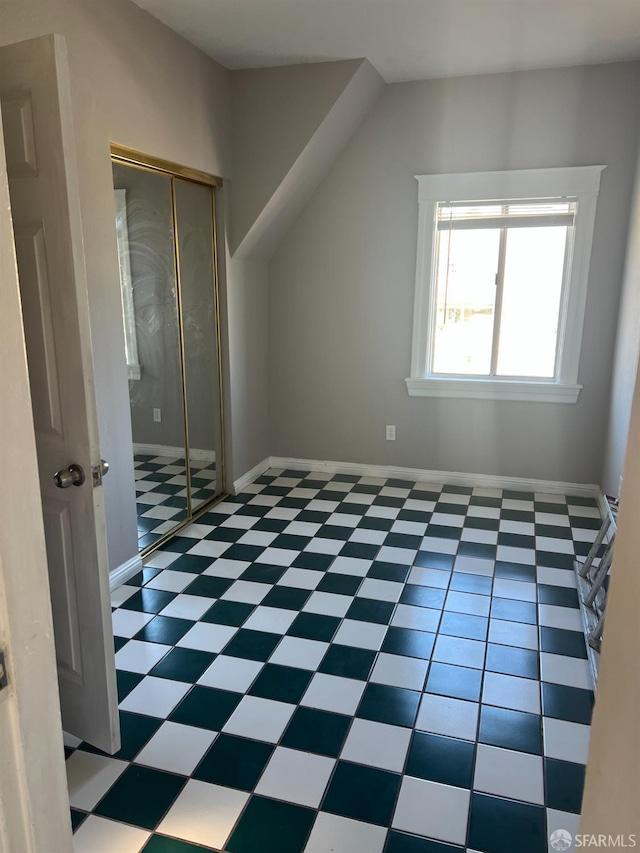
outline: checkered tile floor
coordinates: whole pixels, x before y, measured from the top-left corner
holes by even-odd
[[[187,519],[187,489],[185,459],[167,456],[156,457],[142,454],[134,454],[134,461],[136,488],[136,499],[138,530],[138,542],[140,550],[151,545],[168,532],[178,523]],[[194,509],[215,496],[217,489],[216,464],[191,462],[192,505]]]
[[[601,521],[596,503],[589,499],[324,474],[272,470],[239,496],[225,500],[147,560],[145,570],[113,594],[123,747],[114,758],[68,740],[68,774],[77,853],[194,853],[201,849],[244,853],[543,853],[552,830],[576,831],[581,801],[593,697],[572,566],[574,555],[585,555]]]

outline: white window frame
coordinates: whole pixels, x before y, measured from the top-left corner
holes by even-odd
[[[120,277],[121,293],[125,339],[126,344],[125,353],[129,380],[141,380],[141,369],[138,352],[132,276],[130,263],[129,240],[125,189],[114,189],[116,216],[116,224]]]
[[[419,186],[419,212],[411,374],[405,381],[410,396],[446,397],[572,403],[576,402],[582,386],[577,383],[593,233],[601,173],[606,165],[575,167],[415,176]],[[436,311],[435,304],[437,248],[436,236],[438,204],[444,202],[557,198],[566,196],[578,200],[574,226],[573,247],[561,300],[556,375],[549,379],[540,379],[437,375],[432,373],[430,363]]]

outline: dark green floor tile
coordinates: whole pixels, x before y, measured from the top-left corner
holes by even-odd
[[[408,521],[417,523],[428,524],[431,518],[432,513],[428,511],[414,510],[402,509],[397,517],[397,521]]]
[[[71,819],[72,831],[75,832],[87,817],[88,813],[76,809],[70,808]]]
[[[287,571],[286,567],[275,566],[266,564],[254,563],[245,570],[240,577],[241,580],[258,582],[268,584],[274,584],[278,582],[282,576]]]
[[[364,515],[356,527],[363,529],[383,531],[390,532],[395,520]],[[365,512],[369,508],[365,506]]]
[[[414,732],[405,771],[407,775],[471,790],[475,755],[475,743],[421,732]]]
[[[183,554],[173,561],[168,568],[173,571],[182,571],[190,573],[199,574],[214,563],[214,558],[188,554]],[[196,539],[190,541],[195,544]]]
[[[310,613],[300,613],[296,618],[287,632],[288,635],[325,642],[330,642],[338,629],[341,620],[336,617]]]
[[[420,692],[377,684],[369,683],[366,688],[357,713],[358,717],[399,726],[410,727],[414,724],[420,698]]]
[[[197,650],[182,648],[174,648],[148,673],[153,676],[191,683],[195,683],[216,658],[216,654]]]
[[[275,533],[280,533],[291,523],[287,520],[275,519],[262,517],[253,525],[252,530],[257,531]],[[255,507],[251,507],[253,510]]]
[[[338,676],[362,680],[367,680],[371,671],[376,655],[374,651],[336,644],[332,644],[328,650],[319,668],[320,672]]]
[[[135,757],[160,727],[164,720],[156,718],[124,711],[119,711],[120,723],[121,749],[111,757],[128,761],[132,761]],[[84,742],[80,748],[85,751],[103,755],[108,754]]]
[[[257,796],[253,796],[225,847],[228,853],[299,853],[303,850],[306,839],[310,832],[316,814],[314,810]]]
[[[432,663],[430,668],[426,686],[426,692],[477,702],[479,700],[482,677],[482,671],[468,668],[440,663]]]
[[[499,519],[468,516],[466,516],[464,528],[487,530],[495,532],[498,532],[500,524]],[[494,499],[486,499],[490,501]]]
[[[221,624],[238,627],[241,626],[255,609],[255,605],[246,603],[221,600],[215,603],[203,616],[199,621],[210,623]]]
[[[594,700],[592,691],[573,687],[542,682],[542,702],[543,714],[542,715],[590,726]]]
[[[384,545],[390,547],[396,547],[409,549],[417,551],[420,547],[422,543],[422,536],[410,534],[389,532],[384,542]]]
[[[152,530],[159,525],[158,519],[144,517],[138,514],[137,521],[137,526],[138,534],[145,534]],[[141,502],[137,502],[137,509],[138,513],[147,511],[149,507]],[[161,485],[153,490],[155,492],[160,492]],[[138,497],[142,496],[144,492],[136,496]]]
[[[400,597],[400,603],[437,609],[441,609],[443,607],[446,594],[446,590],[444,589],[407,584],[404,588]]]
[[[122,702],[127,695],[141,682],[145,675],[117,670],[116,673],[117,682],[118,702]]]
[[[296,521],[305,522],[322,525],[327,521],[331,514],[327,512],[313,511],[307,510],[305,509],[300,512],[298,516],[296,516]],[[288,526],[290,522],[288,521],[286,526]],[[298,566],[303,568],[305,566]]]
[[[121,648],[129,642],[129,639],[124,637],[114,636],[114,652],[118,652]]]
[[[405,583],[410,571],[410,567],[405,565],[399,565],[392,563],[375,560],[367,573],[367,577],[377,579],[401,583]]]
[[[319,591],[354,596],[363,581],[362,577],[357,577],[350,575],[328,572],[324,576],[316,588]]]
[[[425,659],[430,659],[435,641],[435,634],[423,631],[397,627],[390,627],[383,643],[381,651],[387,653]]]
[[[139,550],[141,550],[155,544],[161,537],[157,534],[149,533],[142,536],[138,536],[138,546]]]
[[[381,624],[389,624],[395,607],[394,603],[388,602],[383,602],[359,597],[354,599],[347,612],[346,618],[361,621],[371,622]]]
[[[183,553],[188,551],[195,545],[197,540],[190,537],[186,537],[177,535],[162,545],[162,550],[165,551],[179,552]],[[172,521],[176,521],[179,519],[172,519]],[[208,562],[211,563],[212,559]]]
[[[389,826],[401,778],[398,774],[372,768],[339,761],[336,766],[333,777],[321,806],[322,811],[331,813],[377,825]]]
[[[187,842],[154,833],[142,849],[142,853],[205,853],[205,849],[198,845],[194,845]]]
[[[299,611],[304,605],[311,594],[312,590],[301,589],[283,586],[275,586],[269,592],[262,601],[262,605]]]
[[[293,567],[320,571],[324,572],[328,569],[335,558],[333,555],[328,555],[310,552],[301,552],[292,564]]]
[[[535,532],[536,536],[555,539],[572,540],[572,535],[571,528],[563,526],[543,524],[535,523]]]
[[[207,575],[201,575],[182,591],[186,594],[207,597],[214,599],[221,597],[229,588],[235,582],[231,579],[225,578],[219,578]]]
[[[380,546],[374,544],[354,542],[347,542],[341,550],[338,556],[370,560],[374,560],[380,549]]]
[[[569,570],[573,570],[573,565],[574,557],[569,554],[543,551],[538,550],[536,553],[536,564],[539,566],[556,568]]]
[[[143,587],[124,602],[121,606],[122,609],[131,610],[149,613],[157,613],[162,610],[176,597],[175,593],[151,589]]]
[[[160,643],[170,645],[175,645],[194,625],[193,621],[184,619],[162,616],[160,615],[155,617],[136,634],[134,639],[143,641]]]
[[[294,713],[282,739],[282,745],[305,752],[311,752],[336,758],[340,752],[351,723],[351,717],[304,707],[299,707]]]
[[[539,668],[538,653],[532,650],[522,649],[489,643],[487,647],[487,653],[485,665],[485,669],[493,672],[539,680]]]
[[[246,534],[246,530],[242,528],[220,527],[215,527],[211,532],[206,535],[205,539],[211,541],[219,541],[232,543],[236,541]]]
[[[476,793],[472,793],[468,840],[467,844],[470,849],[492,853],[545,853],[547,849],[545,826],[545,810],[541,807]]]
[[[430,524],[427,526],[426,536],[432,538],[440,538],[452,540],[460,540],[462,532],[462,528],[438,524]]]
[[[187,781],[185,777],[134,765],[130,765],[94,810],[94,814],[151,830],[155,829],[174,801]]]
[[[507,621],[512,621],[525,623],[534,625],[537,624],[537,614],[536,605],[531,602],[521,601],[494,597],[492,601],[491,612],[491,618]]]
[[[227,787],[249,791],[254,788],[274,750],[274,745],[221,733],[200,763],[193,775],[198,780]]]
[[[296,551],[303,551],[311,540],[311,537],[282,533],[271,542],[270,547]]]
[[[535,550],[535,536],[518,534],[513,533],[499,532],[498,537],[498,545],[502,546],[526,549],[529,550]]]
[[[462,638],[485,641],[487,636],[488,624],[488,618],[458,613],[448,611],[443,613],[439,628],[439,633]]]
[[[535,567],[526,565],[502,561],[496,561],[494,576],[497,578],[522,581],[532,583],[536,583],[536,572]]]
[[[392,829],[389,834],[384,853],[464,853],[464,848],[443,843],[411,835],[401,832]]]
[[[143,586],[160,573],[161,569],[158,569],[149,567],[145,567],[141,571],[137,573],[125,582],[129,586]],[[167,567],[171,569],[171,566]]]
[[[469,574],[461,572],[453,572],[449,585],[450,590],[466,592],[475,594],[490,595],[492,590],[493,578],[477,575]]]
[[[535,512],[550,513],[567,516],[568,514],[568,509],[566,502],[562,503],[553,503],[542,501],[535,501],[534,504]]]
[[[584,634],[580,632],[550,627],[540,627],[540,651],[566,656],[587,659],[587,654]]]
[[[270,656],[281,639],[281,635],[272,633],[241,628],[235,635],[227,645],[224,650],[224,655],[261,661],[266,661]]]
[[[567,505],[576,506],[584,506],[596,508],[598,507],[598,503],[595,499],[591,497],[577,496],[570,496],[572,495],[566,497],[566,501]]]
[[[535,521],[535,515],[533,511],[512,510],[502,509],[500,516],[501,520],[515,521],[520,522],[533,524]]]
[[[534,714],[482,705],[480,716],[480,724],[478,740],[483,743],[514,750],[538,755],[542,755],[542,740],[541,717]]]
[[[575,609],[579,608],[578,594],[576,589],[551,585],[539,584],[537,587],[539,603],[573,608]]]
[[[497,547],[491,544],[468,541],[461,541],[457,552],[458,556],[467,556],[494,560],[497,552]]]
[[[312,676],[312,672],[297,668],[272,664],[266,664],[251,687],[248,694],[291,704],[297,704],[301,699],[307,688]]]
[[[230,559],[252,563],[262,554],[265,549],[262,547],[244,544],[234,544],[224,552],[224,559]]]
[[[520,491],[514,490],[504,490],[502,494],[503,499],[525,501],[533,502],[535,496],[533,492]]]
[[[501,508],[502,504],[502,498],[474,495],[472,494],[470,498],[470,506],[482,506],[496,508]]]
[[[581,810],[585,776],[585,765],[552,759],[545,758],[544,764],[546,799],[546,807],[565,812],[580,814]]]
[[[233,692],[196,685],[185,697],[170,715],[169,719],[174,722],[216,731],[220,731],[236,708],[242,698],[242,694]]]

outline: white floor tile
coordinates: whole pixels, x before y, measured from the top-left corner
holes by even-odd
[[[363,622],[355,620],[344,619],[334,638],[333,642],[339,644],[379,651],[387,631],[387,626],[375,623]]]
[[[403,521],[395,521],[390,532],[395,533],[401,533],[411,535],[417,535],[424,537],[428,524],[423,522]]]
[[[498,545],[497,550],[497,560],[528,565],[535,565],[536,560],[535,555],[535,550],[531,549],[507,546]]]
[[[352,725],[342,751],[340,759],[400,773],[403,769],[411,738],[411,729],[362,719],[355,719]]]
[[[597,507],[589,506],[583,506],[581,505],[568,503],[567,507],[570,516],[574,516],[590,518],[601,519],[601,515],[600,511]]]
[[[431,524],[434,524],[459,528],[462,528],[464,524],[465,516],[461,515],[438,512],[434,512],[431,518]]]
[[[127,762],[110,757],[82,751],[77,749],[66,762],[66,768],[70,805],[81,810],[90,811],[94,808],[128,766]]]
[[[350,542],[354,542],[366,544],[382,545],[388,535],[386,531],[375,530],[364,528],[355,528],[349,539]]]
[[[293,521],[283,530],[283,534],[301,536],[307,536],[311,537],[315,535],[322,525],[316,523]]]
[[[500,514],[501,512],[499,507],[489,507],[474,505],[470,505],[467,515],[471,517],[491,519],[500,519]]]
[[[476,740],[479,709],[479,705],[475,703],[432,694],[424,694],[421,702],[416,724],[416,729],[433,733],[456,737],[468,740]]]
[[[482,669],[484,665],[485,653],[485,643],[477,641],[444,635],[439,635],[431,658],[435,661],[465,666],[478,669]]]
[[[277,585],[303,589],[314,590],[322,580],[323,576],[323,572],[297,568],[288,568],[279,581]]]
[[[111,607],[119,607],[140,589],[135,586],[129,586],[124,584],[112,591],[111,596]]]
[[[543,717],[544,754],[548,757],[575,763],[587,764],[590,735],[590,727],[588,726],[566,721]]]
[[[221,599],[245,603],[260,604],[271,588],[270,584],[266,584],[249,581],[237,580],[221,597]]]
[[[211,745],[217,734],[213,731],[165,721],[138,755],[135,760],[137,764],[142,764],[170,772],[186,775],[191,775],[200,761]]]
[[[159,550],[144,558],[143,563],[145,567],[165,569],[178,559],[182,554],[179,552],[165,551]]]
[[[489,672],[485,672],[482,699],[483,703],[510,709],[540,714],[540,689],[539,682],[534,680]]]
[[[582,632],[583,626],[580,610],[576,608],[561,607],[555,605],[539,604],[539,623],[541,626],[558,628]]]
[[[282,639],[268,662],[272,663],[316,671],[329,647],[328,643],[296,637],[287,636]]]
[[[535,650],[538,650],[538,631],[537,626],[521,623],[492,619],[489,621],[489,642],[499,644]]]
[[[377,660],[370,678],[372,682],[398,687],[416,690],[422,690],[429,664],[428,660],[413,658],[385,653],[381,653]]]
[[[478,743],[477,749],[474,782],[474,790],[535,804],[544,805],[543,762],[541,757]]]
[[[424,631],[432,632],[436,632],[441,618],[441,611],[433,609],[401,604],[399,604],[396,609],[390,624],[397,627],[413,628]]]
[[[328,571],[331,573],[338,573],[361,577],[365,577],[371,567],[373,561],[358,558],[342,557],[338,556],[332,563]]]
[[[593,682],[590,665],[587,660],[543,652],[540,656],[542,681],[580,688],[589,690],[593,690]]]
[[[284,567],[289,567],[299,555],[299,551],[277,548],[272,548],[268,547],[256,558],[255,562]]]
[[[544,537],[536,536],[536,546],[537,550],[574,555],[574,549],[572,539],[565,539]]]
[[[265,606],[258,606],[249,617],[243,625],[243,629],[248,629],[279,634],[285,634],[297,616],[297,612],[295,611]]]
[[[77,748],[82,742],[82,740],[64,731],[63,732],[63,741],[64,745],[72,749]]]
[[[244,535],[237,540],[237,544],[241,544],[252,545],[265,548],[267,549],[278,535],[277,533],[264,531],[248,530]]]
[[[112,620],[114,636],[130,638],[139,632],[156,615],[127,610],[118,609],[112,613]]]
[[[392,823],[393,828],[460,845],[465,843],[471,791],[405,776],[402,782],[398,801]]]
[[[175,645],[179,647],[200,650],[215,653],[220,653],[238,630],[238,627],[200,622],[194,625]]]
[[[396,519],[400,511],[400,508],[377,505],[371,505],[366,512],[367,517],[372,517],[388,519]]]
[[[365,578],[357,593],[357,597],[362,597],[380,601],[397,602],[404,588],[404,584],[395,582],[371,578]]]
[[[353,602],[353,598],[349,595],[345,595],[314,591],[302,609],[305,612],[338,617],[343,617]]]
[[[466,614],[481,616],[485,617],[489,615],[490,603],[490,596],[461,592],[453,590],[448,592],[445,604],[445,610]]]
[[[498,532],[493,530],[486,530],[479,528],[472,528],[466,527],[462,530],[461,541],[465,541],[485,544],[496,545],[498,538]]]
[[[202,539],[212,532],[215,526],[199,523],[192,523],[182,530],[181,530],[179,535],[198,540]]]
[[[454,565],[454,571],[479,575],[483,576],[492,577],[494,572],[495,562],[491,560],[463,555],[456,558]]]
[[[212,540],[200,540],[195,543],[188,553],[192,555],[210,557],[211,559],[220,557],[231,547],[232,543],[228,542]],[[218,512],[218,507],[215,508]]]
[[[428,537],[423,538],[420,550],[425,551],[454,555],[457,551],[460,542],[456,539],[448,539],[426,536]]]
[[[245,696],[227,722],[223,730],[228,733],[263,741],[274,743],[278,742],[296,708],[294,705],[252,696]]]
[[[157,832],[208,847],[223,848],[235,824],[249,797],[249,793],[193,780],[189,780],[164,819],[157,828]]]
[[[537,582],[541,584],[552,585],[572,588],[576,588],[576,580],[573,570],[559,569],[544,567],[538,567],[536,571],[537,575]]]
[[[382,546],[376,558],[377,561],[394,563],[400,565],[412,565],[418,551],[414,549],[392,547],[390,546]]]
[[[344,545],[343,540],[314,537],[304,549],[305,552],[318,553],[329,555],[337,555],[342,549]]]
[[[196,621],[210,609],[214,601],[208,597],[191,595],[183,593],[178,595],[161,611],[161,615],[171,617]]]
[[[341,527],[354,528],[361,522],[361,515],[356,515],[344,513],[334,513],[327,519],[326,524]]]
[[[115,654],[116,669],[137,673],[146,674],[173,648],[169,645],[131,640]]]
[[[407,583],[417,585],[446,589],[449,584],[451,576],[450,572],[437,569],[414,566],[411,570],[407,579]]]
[[[179,593],[183,591],[190,583],[198,577],[198,574],[185,572],[173,571],[166,569],[146,584],[145,588],[161,590]]]
[[[191,687],[189,684],[151,676],[146,676],[118,706],[123,710],[155,717],[166,718]]]
[[[82,824],[73,837],[73,847],[74,853],[139,853],[142,849],[152,834],[148,831],[93,815],[90,815]]]
[[[209,576],[232,579],[238,579],[251,564],[249,562],[232,560],[221,558],[211,564],[202,574]]]
[[[524,512],[534,512],[534,503],[530,500],[524,500],[504,498],[502,504],[502,509],[516,510]]]
[[[386,829],[382,827],[373,825],[327,813],[320,812],[317,817],[303,853],[326,853],[330,851],[334,853],[382,853],[386,837]]]
[[[570,525],[569,517],[563,513],[557,513],[535,512],[535,519],[536,523],[541,524],[565,527],[569,527]],[[544,502],[549,502],[547,498]]]
[[[202,675],[198,681],[200,685],[244,693],[247,691],[264,665],[263,662],[228,656],[219,655]]]
[[[558,811],[551,809],[546,809],[548,834],[550,838],[558,830],[563,830],[570,833],[573,838],[579,833],[580,815]]]
[[[498,597],[529,602],[536,602],[536,585],[532,583],[501,578],[494,579],[493,595]]]
[[[256,788],[257,794],[314,808],[319,806],[335,764],[334,759],[278,746],[270,759]]]
[[[256,522],[256,517],[252,516],[240,515],[234,515],[230,516],[221,523],[219,526],[237,529],[243,529],[248,530],[252,528]]]
[[[345,714],[354,715],[366,686],[365,682],[317,672],[313,677],[300,703],[303,706]]]
[[[160,506],[154,506],[150,509],[142,513],[142,517],[155,519],[166,520],[172,519],[181,512],[184,511],[178,508],[159,505]]]

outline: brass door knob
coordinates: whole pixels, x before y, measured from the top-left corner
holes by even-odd
[[[86,479],[84,471],[80,465],[72,464],[66,469],[61,469],[60,471],[56,472],[53,478],[56,486],[63,489],[73,486],[82,486]]]

